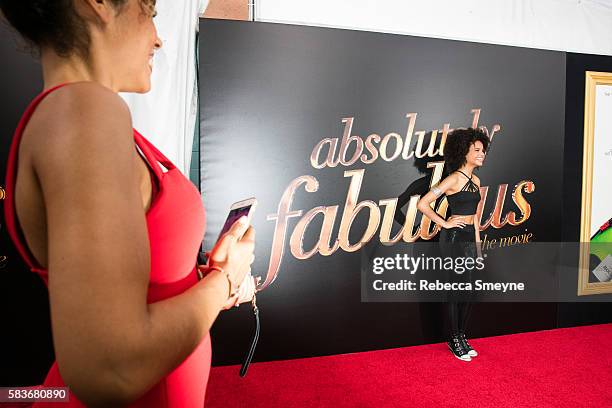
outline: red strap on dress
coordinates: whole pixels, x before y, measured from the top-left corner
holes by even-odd
[[[15,203],[15,187],[18,165],[18,154],[20,143],[24,130],[36,108],[45,97],[57,89],[67,84],[62,84],[47,90],[40,94],[30,103],[20,121],[15,132],[9,152],[6,174],[6,196],[4,206],[4,212],[7,230],[18,251],[32,272],[39,274],[47,284],[47,271],[38,264],[25,243],[25,239],[16,216]]]
[[[48,271],[38,264],[27,245],[16,214],[15,203],[15,187],[18,165],[18,155],[20,143],[24,131],[32,115],[40,103],[50,94],[54,91],[69,84],[61,84],[45,91],[37,96],[30,104],[27,108],[18,125],[13,138],[9,153],[7,166],[5,188],[6,196],[4,208],[4,213],[7,230],[18,251],[32,272],[36,273],[42,277],[46,284],[48,283]],[[161,179],[163,173],[157,162],[161,162],[167,170],[175,168],[174,164],[153,145],[146,140],[141,134],[134,129],[133,132],[138,145],[147,147],[141,150],[155,176],[154,178],[152,174],[153,196],[155,197],[158,191],[157,185]]]

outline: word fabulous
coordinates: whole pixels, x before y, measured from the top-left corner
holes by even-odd
[[[343,205],[318,206],[309,210],[291,209],[297,191],[303,187],[307,193],[317,193],[320,183],[313,175],[303,175],[292,180],[283,193],[276,212],[267,216],[267,220],[275,222],[270,261],[266,280],[260,288],[268,286],[277,276],[288,239],[291,256],[301,260],[307,259],[318,253],[324,256],[329,256],[340,250],[347,252],[358,251],[378,234],[378,238],[383,245],[392,245],[401,241],[413,242],[420,238],[429,240],[439,232],[440,227],[431,223],[427,217],[422,217],[420,225],[416,226],[418,195],[411,196],[405,220],[400,231],[392,235],[392,229],[398,198],[386,198],[375,202],[371,200],[358,201],[365,174],[365,169],[344,170],[344,178],[348,179],[348,191]],[[442,131],[431,131],[429,143],[425,139],[426,132],[414,131],[417,114],[410,113],[406,115],[409,121],[405,139],[394,133],[390,133],[383,137],[373,133],[364,140],[359,136],[352,135],[353,118],[344,118],[344,134],[338,146],[338,139],[326,138],[315,145],[310,158],[310,164],[316,169],[322,169],[326,167],[349,166],[356,163],[371,164],[379,158],[385,161],[391,161],[400,157],[407,160],[413,157],[436,157],[441,155],[446,138],[451,131],[450,124],[444,124]],[[487,220],[482,221],[482,210],[487,197],[489,188],[485,186],[480,188],[481,200],[476,214],[481,231],[489,227],[500,228],[507,224],[518,225],[530,218],[531,207],[523,194],[535,192],[535,184],[529,180],[523,180],[514,185],[511,197],[521,214],[509,211],[502,217],[508,184],[499,184],[494,209]],[[304,248],[304,235],[316,217],[323,217],[316,243],[311,248]],[[432,173],[430,186],[437,185],[443,176],[444,161],[429,162]],[[364,231],[351,234],[354,221],[363,210],[367,215],[367,224]],[[480,127],[490,139],[501,130],[501,125],[494,125],[491,132],[484,126]],[[444,218],[448,204],[444,198],[434,210]],[[472,127],[477,127],[481,109],[472,109]],[[288,231],[290,218],[299,218],[292,232]],[[418,138],[415,150],[409,151],[414,135]],[[339,216],[339,227],[337,236],[333,236],[333,230]],[[352,242],[348,239],[355,234],[362,237]],[[395,147],[391,148],[392,140]]]

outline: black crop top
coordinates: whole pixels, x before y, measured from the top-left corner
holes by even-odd
[[[458,171],[469,179],[468,180],[462,189],[458,192],[446,195],[451,216],[452,215],[475,215],[479,203],[481,199],[480,192],[478,186],[473,182],[471,177],[469,177],[464,173],[459,170]]]

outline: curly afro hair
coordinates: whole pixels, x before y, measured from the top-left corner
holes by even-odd
[[[485,153],[488,149],[490,141],[486,134],[481,129],[467,128],[457,129],[448,135],[444,148],[445,169],[450,173],[458,169],[466,163],[466,157],[470,148],[475,142],[480,141],[483,145]]]
[[[67,57],[75,52],[85,57],[89,55],[90,36],[85,22],[74,8],[74,0],[0,0],[0,8],[2,12],[2,17],[14,27],[34,51],[39,51],[42,46],[51,46],[59,56]],[[140,5],[144,12],[154,14],[155,0],[140,0]],[[129,0],[109,0],[119,13]]]

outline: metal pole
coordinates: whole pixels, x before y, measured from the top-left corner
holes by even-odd
[[[256,17],[255,2],[257,0],[248,0],[249,17],[249,21],[255,21]]]

